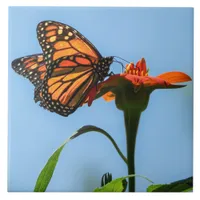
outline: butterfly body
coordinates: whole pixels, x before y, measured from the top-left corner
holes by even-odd
[[[110,64],[112,64],[113,60],[113,56],[109,56],[111,57],[102,57],[98,62],[96,66],[96,73],[100,74],[99,75],[99,80],[102,81],[103,81],[106,76],[108,76],[108,73],[110,68]]]
[[[63,116],[67,116],[75,111],[78,107],[82,105],[89,92],[95,88],[99,81],[103,81],[106,76],[108,76],[109,68],[113,61],[113,57],[102,57],[96,47],[80,33],[70,26],[59,22],[51,21],[43,21],[37,25],[37,36],[41,47],[43,51],[43,54],[37,54],[17,59],[12,62],[12,66],[15,71],[29,79],[35,86],[35,93],[34,98],[35,102],[41,101],[39,105],[52,112],[55,112]]]

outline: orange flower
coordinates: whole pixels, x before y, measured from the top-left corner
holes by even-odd
[[[186,74],[182,72],[167,72],[160,75],[156,77],[149,76],[148,73],[146,66],[146,62],[144,58],[141,59],[141,60],[137,62],[136,66],[134,66],[134,63],[127,64],[126,67],[125,72],[121,74],[117,74],[110,77],[99,85],[99,90],[102,90],[107,87],[119,87],[120,84],[125,85],[127,81],[131,83],[134,89],[135,94],[136,93],[140,91],[141,89],[154,91],[152,90],[157,89],[177,88],[183,87],[186,85],[175,85],[172,83],[177,83],[191,81],[191,78]],[[106,101],[110,101],[116,98],[114,93],[110,91],[103,95],[103,97]]]
[[[180,88],[186,85],[174,85],[174,83],[179,83],[184,82],[191,81],[191,78],[186,74],[182,72],[172,71],[174,72],[167,72],[155,77],[148,75],[148,71],[146,67],[146,62],[144,58],[143,58],[134,65],[134,63],[127,64],[124,73],[110,76],[106,81],[100,83],[97,87],[97,92],[96,87],[91,90],[86,100],[89,106],[90,106],[93,100],[102,96],[106,101],[110,101],[116,99],[116,94],[123,95],[127,93],[132,99],[134,95],[134,99],[140,101],[144,96],[148,96],[153,90],[157,89]],[[130,96],[131,92],[133,95]]]
[[[86,101],[90,107],[93,100],[102,96],[106,101],[110,101],[115,99],[115,103],[117,108],[123,111],[124,115],[124,119],[126,132],[127,150],[127,156],[128,174],[135,174],[135,148],[137,132],[140,118],[142,112],[147,108],[149,100],[150,95],[153,90],[157,89],[180,88],[186,85],[174,85],[174,83],[179,83],[184,82],[191,81],[190,77],[184,73],[180,72],[168,72],[160,75],[156,77],[149,76],[147,71],[145,59],[143,58],[137,62],[135,67],[133,62],[127,65],[124,73],[110,76],[107,80],[97,85],[97,90],[95,86],[90,92],[88,96]],[[135,179],[131,178],[129,181],[129,192],[135,192]]]

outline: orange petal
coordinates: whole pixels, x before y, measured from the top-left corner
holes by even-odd
[[[134,86],[134,87],[138,87],[136,89],[139,87],[144,86],[146,88],[158,89],[171,88],[175,88],[184,87],[181,85],[172,85],[170,82],[163,79],[159,77],[145,76],[141,76],[131,75],[129,74],[125,76],[126,79],[130,81],[131,81]]]
[[[143,58],[136,63],[136,68],[139,68],[141,73],[143,71],[144,75],[145,74],[147,73],[146,62],[144,58]]]
[[[170,83],[174,83],[185,82],[193,80],[186,74],[182,72],[178,72],[174,71],[175,72],[170,72],[164,73],[158,76],[157,77],[162,79]]]
[[[137,85],[138,86],[143,84],[143,82],[144,78],[143,80],[144,77],[136,75],[128,74],[127,74],[123,77],[127,80],[130,81],[133,85]]]
[[[112,92],[108,92],[101,97],[105,98],[103,99],[108,102],[114,100],[115,98],[115,94],[112,93]]]

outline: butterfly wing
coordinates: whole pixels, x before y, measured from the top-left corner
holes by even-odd
[[[17,73],[29,79],[36,87],[40,85],[42,82],[45,76],[46,72],[46,66],[44,62],[44,59],[42,54],[34,54],[36,55],[32,55],[23,57],[16,59],[12,62],[12,67],[16,73]]]
[[[63,116],[67,116],[75,111],[82,103],[85,99],[89,91],[94,87],[95,87],[99,79],[99,75],[94,71],[94,67],[90,58],[84,57],[81,55],[75,55],[73,56],[60,58],[51,64],[48,69],[47,75],[44,80],[41,90],[34,95],[42,98],[40,105],[45,108],[51,111],[51,112],[55,112]]]
[[[40,105],[46,109],[64,116],[67,116],[75,111],[78,107],[82,105],[88,94],[97,85],[98,81],[103,80],[106,75],[112,60],[103,58],[96,48],[85,37],[72,27],[58,22],[49,21],[45,21],[38,24],[37,31],[38,39],[43,51],[43,55],[35,55],[17,59],[12,64],[14,70],[18,73],[26,77],[36,86],[34,98],[36,102],[40,100]],[[37,56],[42,59],[40,64],[40,62]],[[34,76],[30,75],[34,74]]]
[[[46,65],[49,65],[54,61],[62,57],[67,56],[80,55],[84,55],[88,57],[93,61],[100,59],[102,56],[92,43],[88,40],[80,33],[76,30],[70,26],[59,22],[51,21],[43,21],[38,24],[37,31],[37,36],[40,44],[42,48],[44,54],[44,58]]]
[[[39,23],[37,29],[37,33],[38,39],[43,51],[44,55],[44,59],[47,66],[48,66],[47,73],[44,83],[41,89],[35,92],[35,97],[36,101],[40,100],[40,105],[45,108],[60,115],[67,116],[75,111],[84,101],[91,89],[95,87],[100,79],[101,80],[103,79],[102,72],[105,69],[100,69],[99,73],[99,60],[101,60],[104,66],[104,60],[99,52],[92,43],[88,40],[80,33],[76,30],[70,26],[65,24],[53,21],[44,21]]]

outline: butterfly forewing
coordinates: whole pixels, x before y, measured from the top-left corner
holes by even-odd
[[[102,57],[101,55],[91,42],[86,39],[83,35],[76,30],[70,26],[62,23],[51,21],[44,21],[40,23],[39,22],[37,29],[37,35],[38,39],[43,51],[44,55],[45,62],[48,66],[52,62],[60,58],[65,56],[80,55],[85,55],[90,57],[93,61],[97,60],[96,61]]]

